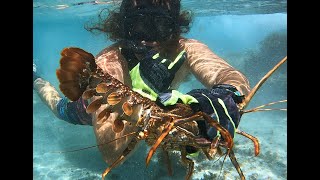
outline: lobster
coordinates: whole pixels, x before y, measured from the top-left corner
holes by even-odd
[[[232,137],[228,130],[221,125],[209,115],[201,111],[195,112],[191,109],[189,105],[178,103],[172,106],[164,107],[159,105],[147,98],[132,90],[127,86],[107,73],[103,73],[101,69],[95,64],[95,59],[93,55],[77,47],[68,47],[61,50],[60,68],[55,72],[60,83],[59,87],[62,93],[68,98],[73,101],[77,100],[81,97],[85,100],[91,101],[87,107],[86,112],[89,113],[99,112],[97,119],[108,119],[115,106],[120,110],[118,118],[114,120],[112,130],[116,133],[123,131],[125,125],[136,126],[136,131],[107,143],[111,143],[123,137],[130,136],[134,137],[123,152],[101,175],[103,180],[112,169],[124,161],[126,156],[131,152],[139,141],[143,140],[151,147],[146,158],[146,164],[148,167],[149,162],[159,146],[164,150],[167,156],[169,151],[177,151],[181,152],[181,160],[187,167],[187,171],[185,179],[190,179],[194,169],[194,163],[191,159],[187,157],[186,147],[192,147],[203,152],[208,159],[212,159],[217,153],[221,154],[224,147],[225,153],[224,160],[228,156],[236,169],[241,179],[244,180],[245,177],[242,171],[233,151],[234,142]],[[259,81],[249,94],[238,106],[241,115],[245,113],[273,109],[262,109],[263,105],[249,110],[245,109],[256,92],[272,73],[277,69],[288,59],[285,57]],[[215,128],[222,135],[215,137],[212,141],[199,136],[199,128],[196,121],[205,121],[211,126]],[[259,142],[257,138],[238,129],[235,132],[248,138],[253,142],[256,156],[259,154],[260,150]],[[274,104],[270,103],[263,106]]]

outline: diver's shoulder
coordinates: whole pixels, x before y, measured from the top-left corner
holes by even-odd
[[[119,43],[114,43],[110,45],[100,51],[96,56],[96,58],[97,58],[106,54],[111,54],[118,53],[119,51],[119,47],[120,47]]]
[[[204,43],[196,39],[190,38],[180,38],[179,42],[180,46],[181,47],[186,50],[195,49],[205,47],[206,47],[208,46]]]
[[[199,40],[191,38],[180,37],[179,42],[181,45],[185,45],[200,44],[205,44]]]

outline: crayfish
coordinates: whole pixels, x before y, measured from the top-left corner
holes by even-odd
[[[177,151],[181,152],[181,160],[187,167],[186,179],[190,179],[194,169],[194,163],[187,155],[186,147],[192,147],[203,152],[208,159],[212,159],[223,147],[225,150],[225,155],[224,160],[228,156],[235,167],[241,179],[246,179],[236,159],[233,149],[234,145],[233,138],[226,128],[219,124],[219,122],[204,112],[193,112],[189,105],[179,103],[173,106],[167,107],[160,107],[154,102],[133,91],[128,87],[110,75],[102,72],[95,63],[95,59],[93,55],[79,48],[70,47],[65,49],[61,52],[60,67],[57,71],[57,76],[60,82],[60,89],[70,100],[74,101],[80,98],[91,101],[86,110],[88,114],[98,112],[97,119],[108,119],[116,106],[120,110],[118,118],[114,120],[112,130],[116,133],[122,132],[126,124],[131,126],[135,126],[135,131],[107,143],[111,143],[127,136],[134,136],[128,146],[123,152],[102,174],[102,180],[115,167],[125,160],[125,158],[134,148],[139,141],[143,140],[151,147],[146,158],[147,167],[152,157],[158,148],[162,147],[166,154],[170,151]],[[272,73],[282,64],[288,59],[285,57],[259,81],[242,103],[238,104],[241,115],[245,113],[272,109],[261,109],[263,107],[274,103],[271,103],[248,110],[245,109],[256,92]],[[199,136],[199,130],[196,121],[204,121],[217,130],[221,134],[211,141]],[[247,133],[237,129],[236,133],[240,134],[248,138],[254,143],[255,155],[259,154],[260,148],[258,139]]]

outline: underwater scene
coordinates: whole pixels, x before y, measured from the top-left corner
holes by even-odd
[[[218,0],[181,0],[182,9],[189,9],[194,13],[190,31],[182,36],[202,41],[215,53],[241,72],[248,78],[251,87],[255,86],[265,74],[287,55],[287,1],[279,0],[257,0],[253,1],[245,0],[232,0],[228,1]],[[74,152],[62,152],[97,145],[95,135],[92,126],[73,125],[57,118],[41,99],[34,89],[33,94],[33,179],[38,180],[100,180],[102,174],[109,165],[105,163],[97,147],[90,148]],[[119,5],[121,1],[51,0],[33,0],[33,61],[36,65],[37,73],[43,78],[51,83],[59,92],[63,96],[59,88],[59,82],[56,76],[56,71],[59,67],[60,53],[64,47],[79,47],[96,56],[102,49],[114,43],[102,34],[93,34],[84,29],[84,25],[89,21],[97,18],[100,10],[107,7],[112,8]],[[273,110],[275,111],[261,111],[243,114],[238,128],[259,139],[260,146],[260,154],[255,157],[253,141],[239,134],[235,134],[233,151],[245,177],[250,180],[278,180],[287,179],[287,111]],[[146,168],[146,157],[150,149],[142,140],[129,158],[110,172],[106,178],[112,180],[142,179],[147,180],[184,180],[188,168],[182,164],[179,152],[169,152],[173,172],[172,177],[168,175],[167,167],[162,156],[157,151]],[[192,180],[222,179],[231,180],[241,179],[238,172],[228,157],[224,160],[224,156],[209,161],[204,154],[200,153],[197,157],[189,157],[195,162]],[[254,96],[246,109],[251,109],[269,103],[287,99],[287,62],[284,62],[265,82]],[[196,88],[204,88],[192,75],[180,85],[178,90],[184,93]],[[287,102],[270,106],[270,108],[287,108]]]

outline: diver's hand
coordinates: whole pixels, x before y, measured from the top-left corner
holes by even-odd
[[[222,99],[224,101],[229,100],[228,104],[233,105],[234,105],[238,104],[242,102],[244,98],[244,96],[240,94],[240,93],[234,86],[226,84],[218,84],[213,86],[210,90],[206,89],[194,89],[187,93],[188,94],[194,97],[199,101],[198,108],[205,110],[206,113],[212,113],[212,109],[211,108],[207,109],[206,107],[207,107],[205,103],[201,103],[202,101],[205,102],[206,99],[215,100],[218,98]],[[193,108],[196,108],[196,104],[195,107]]]
[[[35,63],[33,63],[33,82],[37,79],[41,77],[37,74],[37,67]]]
[[[205,112],[218,122],[232,134],[234,134],[235,130],[238,126],[240,121],[241,115],[238,108],[237,104],[241,103],[244,97],[240,95],[240,94],[234,86],[225,84],[214,85],[211,90],[205,89],[195,89],[186,94],[188,94],[197,99],[198,103],[194,103],[190,104],[191,107],[195,112],[200,111]],[[215,134],[212,129],[207,127],[207,132],[208,136],[212,138]]]
[[[140,61],[139,68],[139,74],[143,80],[145,84],[149,86],[155,93],[159,93],[168,90],[174,78],[176,73],[186,59],[186,53],[185,51],[181,51],[174,59],[167,59],[161,56],[161,54],[157,51],[153,49],[148,51]],[[134,70],[133,68],[133,72],[135,72]]]

